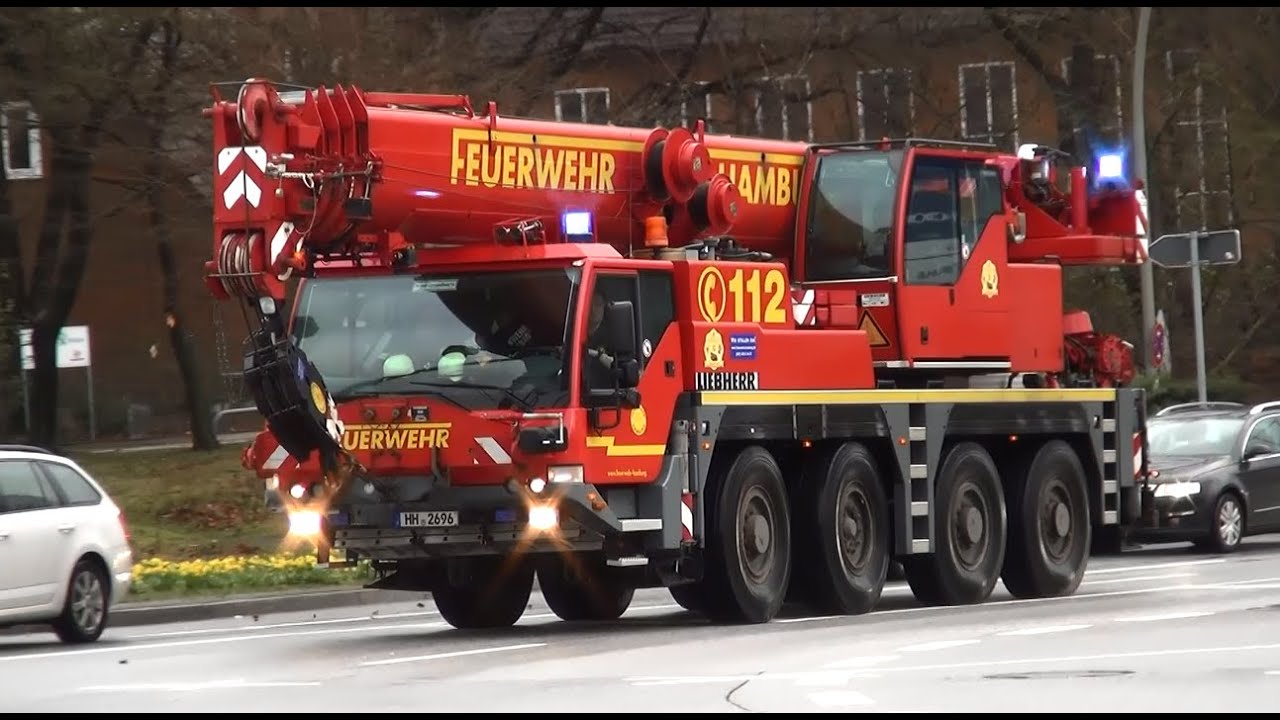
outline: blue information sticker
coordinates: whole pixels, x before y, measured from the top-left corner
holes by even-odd
[[[752,360],[756,359],[757,351],[757,341],[755,333],[731,333],[729,345],[730,357],[736,360]]]

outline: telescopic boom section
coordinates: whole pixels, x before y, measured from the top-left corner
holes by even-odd
[[[641,129],[499,117],[494,103],[478,114],[466,96],[364,92],[351,86],[282,92],[265,80],[248,80],[232,100],[216,92],[213,107],[216,191],[213,259],[208,265],[210,289],[219,297],[284,297],[284,279],[318,257],[359,257],[363,266],[412,266],[416,249],[440,246],[582,242],[605,238],[621,251],[686,243],[702,235],[727,233],[738,218],[741,197],[733,181],[713,165],[706,145],[686,129]]]

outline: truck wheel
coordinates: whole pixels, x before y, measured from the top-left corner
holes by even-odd
[[[1005,586],[1014,597],[1023,598],[1063,596],[1072,594],[1083,579],[1092,541],[1085,473],[1077,454],[1068,444],[1060,440],[1053,440],[1042,446],[1035,455],[1023,478],[1015,478],[1018,484],[1010,494],[1009,541],[1002,575]]]
[[[693,582],[669,587],[668,589],[674,601],[685,610],[689,612],[701,614],[706,611],[705,593],[703,584],[699,582]]]
[[[557,554],[540,562],[537,572],[538,583],[543,596],[551,610],[564,621],[600,620],[617,620],[626,610],[632,601],[635,589],[622,581],[602,560],[594,556],[575,555],[567,558]]]
[[[909,585],[919,601],[929,604],[958,605],[980,603],[989,597],[999,579],[1005,553],[1006,515],[1003,492],[997,468],[986,450],[975,442],[960,442],[949,451],[938,475],[934,495],[936,505],[934,525],[935,552],[925,555],[916,555],[904,557],[904,567]]]
[[[491,558],[463,560],[463,577],[453,577],[455,573],[448,573],[432,590],[433,599],[444,620],[457,629],[473,629],[507,627],[516,623],[525,611],[532,589],[534,570],[530,563],[523,561],[512,562]]]
[[[797,536],[796,571],[807,600],[820,612],[836,614],[862,614],[872,610],[881,598],[890,563],[890,537],[887,499],[876,463],[866,448],[859,443],[846,443],[824,453],[808,470],[801,496],[803,508],[797,510],[796,532]]]
[[[739,453],[728,467],[715,473],[712,486],[717,498],[707,540],[706,612],[715,619],[732,622],[767,623],[778,613],[785,599],[791,568],[790,514],[786,491],[778,464],[769,452],[758,446],[751,446]]]

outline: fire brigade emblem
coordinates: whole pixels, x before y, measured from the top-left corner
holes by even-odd
[[[998,295],[998,282],[999,284],[998,272],[995,263],[989,259],[982,265],[981,276],[981,291],[984,296],[988,298],[992,298]]]
[[[327,399],[323,390],[318,383],[312,382],[310,385],[310,391],[314,406],[322,415],[328,412]]]
[[[704,342],[704,363],[707,370],[717,370],[724,367],[724,344],[722,336],[714,327],[707,332]]]
[[[635,407],[630,414],[630,426],[633,433],[638,436],[642,436],[647,429],[647,415],[643,407]]]

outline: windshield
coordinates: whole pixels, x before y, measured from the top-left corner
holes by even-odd
[[[335,401],[359,395],[437,395],[468,409],[529,408],[537,406],[563,406],[568,403],[567,362],[561,348],[572,345],[567,332],[580,272],[572,267],[547,270],[472,273],[457,275],[407,275],[310,279],[302,286],[293,327],[294,337],[324,378]]]
[[[813,281],[886,277],[890,275],[890,238],[902,159],[901,151],[850,150],[824,156],[817,169],[806,236],[806,277]]]
[[[1231,454],[1244,420],[1236,417],[1197,417],[1199,418],[1154,419],[1148,423],[1148,445],[1150,454],[1154,457],[1165,456],[1222,456]]]

